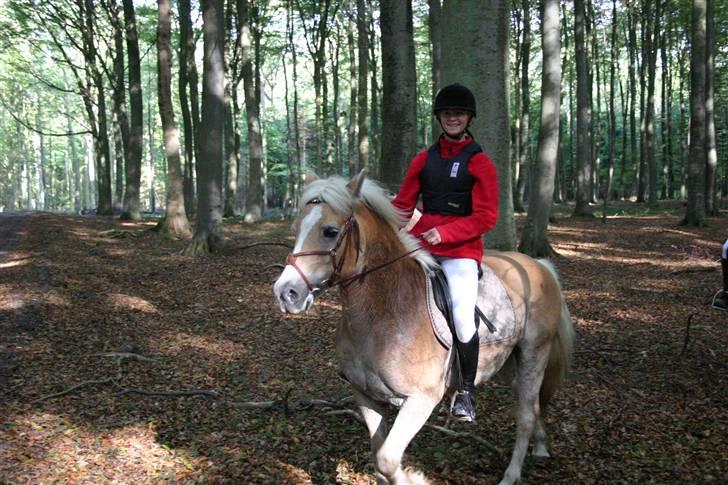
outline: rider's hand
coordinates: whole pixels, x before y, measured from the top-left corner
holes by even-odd
[[[427,231],[421,234],[420,237],[424,239],[428,244],[432,245],[436,245],[442,242],[441,237],[436,228],[432,228]]]

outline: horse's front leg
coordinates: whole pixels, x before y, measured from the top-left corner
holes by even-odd
[[[372,458],[375,463],[378,452],[387,436],[387,425],[385,417],[386,412],[384,407],[379,403],[354,390],[354,396],[366,425],[370,435]],[[377,484],[388,484],[387,479],[382,475],[377,472]]]
[[[407,397],[400,409],[389,433],[381,446],[375,455],[375,466],[378,472],[386,478],[391,485],[398,485],[416,483],[427,483],[421,473],[402,470],[401,463],[403,453],[413,438],[426,422],[438,401],[424,395],[415,395]]]

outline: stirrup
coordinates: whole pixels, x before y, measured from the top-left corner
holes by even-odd
[[[456,419],[463,422],[474,422],[476,417],[474,402],[474,398],[470,392],[464,390],[455,392],[454,401],[451,411],[451,415]]]

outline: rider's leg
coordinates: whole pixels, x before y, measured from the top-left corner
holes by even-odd
[[[475,407],[474,403],[475,389],[475,380],[478,366],[479,340],[475,319],[475,306],[477,302],[478,284],[478,265],[475,260],[462,258],[453,259],[449,258],[442,258],[441,265],[448,281],[450,295],[453,305],[453,317],[456,335],[454,341],[460,364],[462,380],[461,388],[456,396],[452,411],[452,415],[464,421],[473,421],[475,417]]]

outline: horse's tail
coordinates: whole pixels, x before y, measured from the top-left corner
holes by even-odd
[[[540,392],[540,404],[542,411],[544,411],[556,390],[564,379],[572,362],[575,334],[573,323],[563,295],[557,272],[552,263],[546,259],[539,259],[538,262],[544,266],[554,278],[558,288],[560,301],[560,319],[556,337],[552,345]]]

